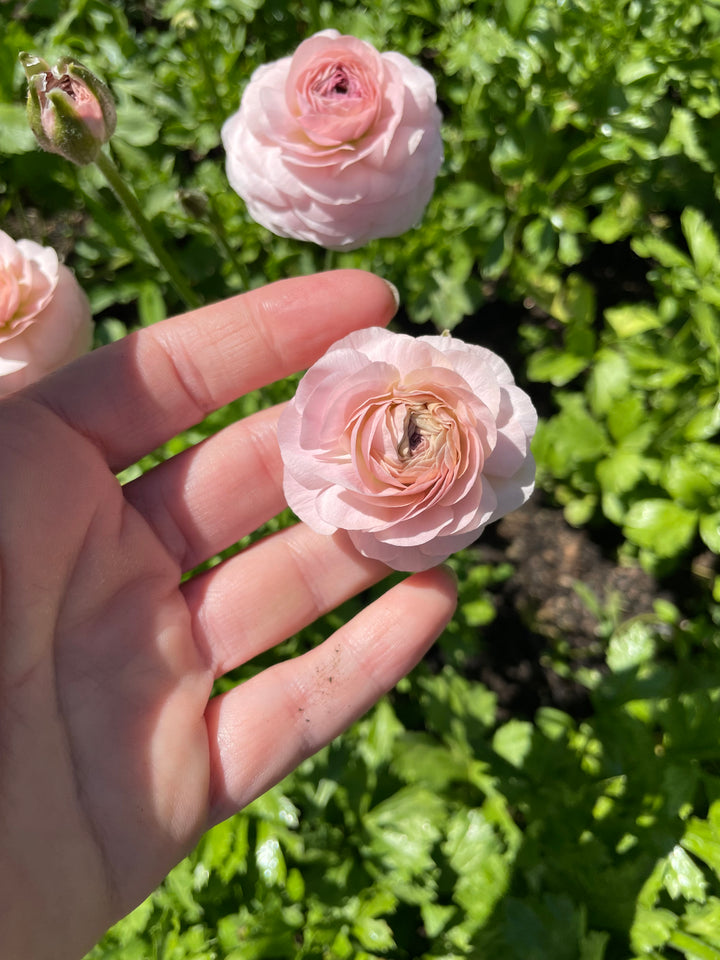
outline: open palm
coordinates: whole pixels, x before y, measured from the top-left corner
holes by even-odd
[[[386,574],[386,567],[359,556],[343,536],[321,537],[300,524],[268,538],[214,569],[181,585],[181,574],[231,544],[282,509],[281,466],[275,436],[276,410],[259,412],[121,488],[115,473],[233,397],[309,365],[331,342],[357,327],[387,322],[395,308],[388,286],[367,273],[341,271],[279,283],[163,323],[93,353],[0,404],[0,933],[6,958],[80,958],[110,924],[144,898],[206,829],[253,799],[352,722],[417,661],[448,620],[454,605],[454,586],[440,569],[412,577],[383,596],[319,647],[295,660],[276,665],[222,696],[209,699],[214,679],[283,639]]]

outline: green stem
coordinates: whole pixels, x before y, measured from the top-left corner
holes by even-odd
[[[201,300],[188,285],[175,263],[164,248],[151,223],[145,216],[136,197],[124,181],[118,169],[108,154],[101,152],[95,161],[119,200],[145,239],[160,265],[165,269],[171,282],[188,309],[193,309],[201,306]]]
[[[320,9],[318,0],[308,0],[307,8],[308,8],[310,15],[310,26],[314,33],[321,31],[323,29],[321,21]]]
[[[210,198],[208,198],[208,218],[211,230],[216,241],[235,268],[239,273],[245,290],[248,290],[250,286],[250,278],[248,270],[246,266],[240,259],[230,245],[226,233],[223,222],[218,215]]]
[[[669,944],[686,955],[701,960],[720,960],[720,952],[706,942],[701,940],[682,931],[678,930],[673,932],[668,941]]]

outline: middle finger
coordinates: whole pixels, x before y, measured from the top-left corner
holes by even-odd
[[[343,530],[331,536],[317,534],[301,522],[258,541],[246,550],[184,584],[183,593],[191,615],[193,634],[216,678],[283,641],[348,599],[378,582],[391,572],[385,564],[359,555]]]

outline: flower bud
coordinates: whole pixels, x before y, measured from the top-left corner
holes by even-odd
[[[85,67],[71,58],[62,58],[53,69],[44,59],[22,52],[19,56],[28,80],[27,114],[31,128],[41,148],[58,154],[79,165],[89,164],[95,160],[103,144],[110,139],[116,127],[116,113],[114,103],[108,87]]]

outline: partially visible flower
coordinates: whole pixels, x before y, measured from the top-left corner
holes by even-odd
[[[311,241],[330,249],[351,250],[374,238],[400,235],[419,221],[430,198],[443,155],[435,85],[429,73],[398,52],[381,53],[365,41],[327,29],[302,42],[293,55],[257,68],[244,92],[239,109],[222,127],[229,183],[244,200],[252,217],[277,235]]]
[[[529,447],[538,419],[530,398],[516,385],[507,364],[490,350],[443,335],[416,338],[375,327],[350,334],[332,346],[301,380],[295,396],[281,416],[277,433],[285,467],[284,488],[288,505],[315,531],[327,534],[346,529],[357,550],[398,570],[419,571],[435,565],[476,539],[486,525],[526,502],[534,487],[535,465]]]
[[[103,144],[107,142],[115,131],[116,115],[114,102],[107,86],[79,62],[67,57],[62,58],[53,69],[45,60],[22,52],[20,58],[28,80],[27,114],[31,128],[42,150],[60,154],[77,165],[85,165],[95,161]]]
[[[55,250],[28,240],[16,241],[0,230],[0,397],[14,392],[89,350],[92,342],[92,321],[88,301],[71,271],[59,263]]]

